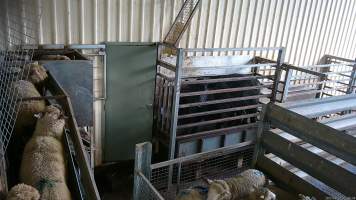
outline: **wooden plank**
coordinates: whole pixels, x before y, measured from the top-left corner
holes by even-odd
[[[311,144],[342,159],[356,166],[356,139],[349,135],[325,125],[288,110],[279,106],[273,104],[269,104],[266,112],[268,120],[272,122],[272,126],[273,125]]]
[[[268,158],[264,156],[259,156],[257,162],[257,168],[260,169],[272,179],[277,185],[287,187],[289,187],[284,189],[291,189],[295,191],[297,193],[301,193],[310,195],[318,199],[326,199],[329,195],[325,193],[305,180],[301,178],[284,168]]]
[[[263,135],[262,143],[266,150],[278,156],[316,178],[346,195],[355,196],[356,192],[355,188],[349,186],[352,185],[356,186],[356,175],[353,173],[313,153],[304,148],[297,145],[274,133],[270,132],[265,132],[264,137]]]

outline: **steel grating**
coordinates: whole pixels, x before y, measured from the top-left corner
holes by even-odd
[[[23,67],[32,61],[33,49],[31,45],[37,43],[37,21],[40,15],[36,11],[35,7],[36,3],[35,0],[0,0],[0,70],[0,143],[1,149],[5,152],[13,130],[18,110],[18,104],[21,100],[16,90],[11,87],[12,83],[21,79],[26,79],[28,75],[24,73]]]

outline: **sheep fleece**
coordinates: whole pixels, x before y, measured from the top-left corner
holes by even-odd
[[[52,105],[51,106],[47,106],[45,112],[43,116],[37,120],[36,127],[34,132],[34,136],[51,136],[56,138],[57,139],[61,140],[63,135],[65,123],[65,119],[63,118],[62,117],[62,112],[56,107]]]
[[[264,186],[266,182],[266,178],[263,173],[254,169],[250,169],[243,172],[237,176],[229,179],[223,180],[215,180],[210,184],[209,189],[208,196],[208,200],[226,199],[227,200],[235,200],[247,197],[249,194],[255,190],[255,188],[259,188]]]
[[[38,191],[34,187],[24,184],[18,184],[11,188],[11,190],[9,191],[6,199],[9,200],[38,200],[40,199],[40,195]]]
[[[33,138],[26,144],[21,165],[20,176],[21,181],[25,183],[35,187],[40,191],[41,195],[41,199],[52,200],[70,200],[71,196],[66,184],[66,165],[64,157],[64,153],[62,145],[60,141],[53,137],[49,136],[38,136]]]

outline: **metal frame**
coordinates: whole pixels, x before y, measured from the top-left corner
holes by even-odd
[[[330,196],[335,198],[342,193],[347,196],[355,196],[356,194],[350,185],[355,185],[356,175],[345,168],[341,167],[320,155],[314,153],[295,141],[289,139],[279,133],[269,128],[270,127],[278,128],[314,146],[351,164],[356,165],[356,139],[352,136],[322,124],[274,104],[269,103],[266,106],[264,114],[264,124],[270,124],[261,127],[259,135],[261,143],[259,143],[255,156],[257,167],[263,169],[266,173],[271,175],[276,182],[288,184],[296,191],[301,190],[307,194],[312,194],[318,198],[323,198]],[[269,152],[304,171],[310,175],[309,179],[302,179],[288,169],[284,168],[268,157],[264,152]],[[315,178],[323,182],[327,186],[317,187]],[[306,183],[311,183],[306,188],[301,185]],[[338,192],[332,191],[330,187],[335,188]],[[337,98],[340,104],[341,98]],[[278,169],[278,174],[274,169]],[[289,177],[287,181],[285,176]],[[355,100],[356,96],[352,95]],[[329,99],[328,103],[332,103]]]
[[[249,167],[251,159],[248,157],[242,157],[246,151],[252,151],[254,142],[246,142],[205,152],[157,163],[151,164],[152,150],[152,145],[148,142],[137,144],[136,149],[134,176],[134,187],[133,198],[134,200],[145,199],[154,199],[161,200],[175,198],[176,192],[181,189],[184,189],[191,184],[196,182],[203,183],[203,176],[207,178],[212,176],[216,178],[221,177],[225,177],[237,175],[240,171]],[[238,158],[239,162],[233,162],[234,166],[234,174],[224,174],[224,170],[219,171],[217,175],[211,169],[211,174],[207,173],[211,168],[207,167],[206,169],[202,168],[194,169],[187,174],[195,173],[196,177],[191,180],[184,179],[184,173],[187,173],[187,168],[183,168],[185,164],[191,164],[195,163],[199,164],[207,161],[224,157],[231,155],[238,155],[242,156]],[[164,173],[165,169],[168,171],[172,168],[174,168],[174,177],[175,181],[172,181],[173,176]],[[202,174],[201,170],[205,170],[204,175]]]
[[[207,138],[214,136],[222,136],[233,131],[240,131],[257,128],[257,123],[233,127],[221,128],[221,130],[211,130],[185,135],[177,135],[177,129],[188,128],[188,125],[178,126],[178,120],[194,117],[234,111],[241,111],[254,108],[258,109],[261,108],[261,104],[252,105],[206,112],[201,112],[197,114],[185,115],[178,115],[179,108],[185,108],[237,101],[249,100],[249,99],[270,98],[271,101],[275,101],[275,97],[277,85],[273,80],[278,79],[281,75],[280,71],[284,58],[284,48],[198,48],[188,49],[176,48],[170,44],[162,43],[158,47],[156,84],[154,116],[155,120],[154,125],[155,140],[161,143],[167,144],[169,151],[168,159],[173,159],[177,155],[179,143]],[[215,57],[218,58],[223,55],[230,55],[231,51],[236,56],[251,56],[253,63],[224,66],[208,67],[205,66],[193,67],[184,66],[184,61],[187,56],[193,56],[200,52],[203,55],[209,54],[213,55],[218,52],[220,56]],[[185,93],[181,93],[181,86],[189,83],[185,80],[190,80],[189,84],[207,84],[215,81],[219,82],[243,80],[255,80],[253,79],[266,80],[272,82],[264,85],[243,87],[239,86],[235,88],[223,89]],[[181,104],[179,98],[197,95],[203,95],[227,93],[260,89],[263,88],[270,88],[271,94],[264,94],[217,100],[211,100],[208,102]],[[221,78],[217,78],[213,80],[205,79],[197,80],[197,75],[191,72],[208,70],[211,71],[223,69],[223,74],[217,72],[213,75],[198,75],[198,77],[204,77],[224,75],[230,75],[234,73],[227,70],[245,69],[250,68],[254,69],[249,73],[255,73],[257,74],[244,77]],[[252,117],[257,117],[257,115],[247,114],[238,116],[222,119],[189,124],[189,127],[201,126],[220,122],[246,119]],[[261,56],[263,52],[277,52],[275,61],[270,60],[255,56],[259,52]],[[176,60],[169,62],[161,57],[165,52],[175,56]],[[166,132],[159,130],[161,128],[167,131]],[[166,84],[166,88],[162,87]]]
[[[282,90],[278,90],[279,102],[294,101],[299,99],[297,98],[320,98],[338,95],[350,94],[354,92],[356,85],[356,60],[354,61],[337,57],[331,57],[334,59],[342,59],[342,62],[336,62],[332,63],[328,60],[323,62],[330,62],[316,65],[304,66],[295,66],[288,64],[283,64],[282,67],[285,74],[278,84],[282,86]],[[347,71],[339,71],[344,70],[348,67]]]

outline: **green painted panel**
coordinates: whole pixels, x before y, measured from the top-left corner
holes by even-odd
[[[156,53],[157,49],[156,44],[150,43],[106,43],[107,65],[107,99],[105,105],[105,127],[104,150],[104,161],[107,162],[134,159],[135,148],[135,144],[151,140],[152,132],[152,122],[153,118],[152,107],[154,96],[155,73]]]

